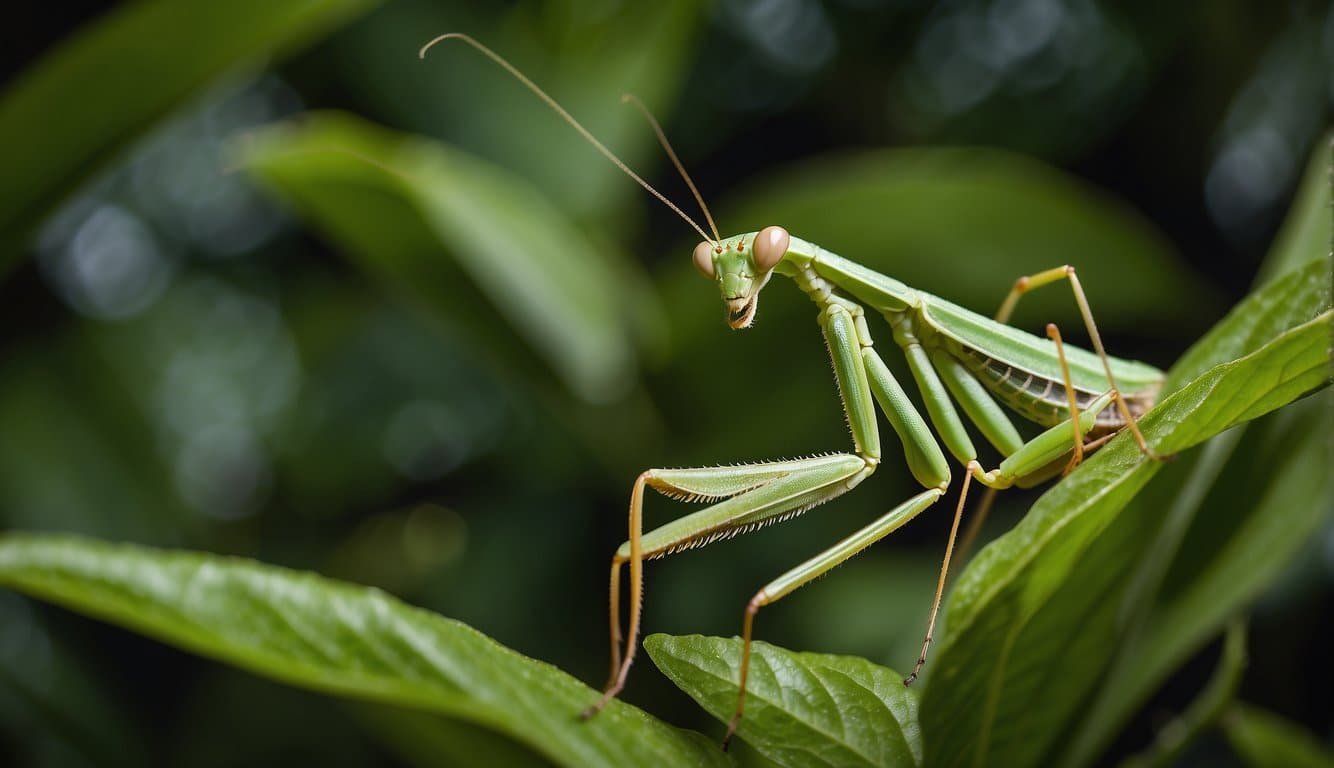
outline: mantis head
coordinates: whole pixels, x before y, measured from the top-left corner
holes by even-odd
[[[747,328],[753,321],[757,307],[759,293],[770,277],[773,269],[787,252],[790,241],[789,233],[781,227],[770,226],[756,233],[748,233],[713,242],[703,241],[693,251],[693,262],[697,269],[708,278],[716,280],[728,315],[728,325],[734,329]]]
[[[787,231],[777,226],[770,226],[756,233],[748,233],[725,239],[721,238],[706,204],[655,118],[639,100],[630,94],[623,94],[622,101],[637,108],[648,121],[663,148],[700,205],[713,237],[676,205],[631,169],[550,96],[504,58],[466,34],[448,33],[434,38],[420,49],[418,57],[423,57],[435,44],[452,39],[464,42],[500,66],[553,110],[609,161],[675,213],[704,239],[695,249],[693,259],[697,268],[708,277],[717,281],[728,313],[728,323],[734,329],[746,328],[753,322],[759,292],[787,251],[791,240]]]

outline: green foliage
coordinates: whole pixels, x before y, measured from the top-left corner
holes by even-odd
[[[337,583],[309,574],[216,556],[170,552],[63,537],[9,534],[0,537],[0,583],[281,681],[337,695],[399,705],[459,718],[507,735],[562,765],[726,765],[724,754],[700,736],[675,729],[618,700],[587,724],[574,716],[599,695],[560,670],[516,654],[466,626],[404,604],[377,590]]]
[[[1124,546],[1112,527],[1141,488],[1166,464],[1143,457],[1128,433],[1118,438],[1044,495],[1016,528],[984,550],[960,578],[948,607],[949,634],[933,658],[934,670],[922,702],[922,731],[929,765],[987,764],[1037,765],[1071,722],[1076,722],[1085,699],[1118,646],[1119,589],[1124,588],[1145,550]],[[1215,358],[1221,361],[1172,394],[1139,423],[1150,445],[1165,455],[1183,451],[1245,421],[1258,418],[1327,383],[1332,312],[1329,308],[1328,264],[1317,260],[1257,292],[1236,311],[1246,322],[1228,321],[1202,341],[1189,360]],[[1320,460],[1319,450],[1306,450],[1278,477],[1261,505],[1270,535],[1259,538],[1239,537],[1238,546],[1220,556],[1220,576],[1246,562],[1257,573],[1239,579],[1208,578],[1206,588],[1175,611],[1205,611],[1193,621],[1166,624],[1181,638],[1161,646],[1165,658],[1179,658],[1179,645],[1214,626],[1245,600],[1324,516],[1321,474],[1303,463]],[[721,703],[736,692],[736,664],[711,672],[712,685],[699,682],[709,671],[687,676],[675,650],[706,642],[693,639],[679,645],[658,640],[664,670],[716,716],[726,720],[732,711]],[[792,718],[810,718],[803,700],[794,697]],[[762,737],[789,736],[790,729],[759,727]],[[799,750],[807,742],[795,735],[781,745]],[[733,654],[739,655],[738,641],[719,641]],[[781,747],[767,741],[760,750],[771,756]],[[1262,340],[1254,334],[1260,327],[1277,335]],[[1276,521],[1273,509],[1288,509],[1290,516]],[[1156,669],[1152,654],[1136,658]],[[1328,431],[1314,425],[1311,435],[1322,438]]]
[[[32,228],[94,170],[196,91],[229,70],[310,42],[351,16],[373,6],[378,0],[236,0],[224,3],[187,4],[157,0],[143,0],[118,9],[76,35],[23,74],[0,98],[0,145],[6,149],[6,169],[0,181],[0,270],[11,265],[20,255]]]
[[[1223,718],[1224,731],[1231,746],[1250,768],[1334,768],[1334,755],[1304,730],[1276,714],[1249,705],[1237,704]]]
[[[634,339],[620,319],[636,306],[644,307],[643,295],[620,290],[620,278],[636,268],[622,258],[616,265],[527,182],[509,172],[446,145],[418,137],[398,135],[344,114],[309,114],[297,125],[275,128],[250,139],[243,154],[243,164],[282,193],[372,275],[421,306],[449,314],[444,321],[470,328],[479,342],[491,350],[511,350],[516,346],[494,326],[493,316],[500,315],[574,393],[588,401],[605,402],[622,396],[635,368]],[[490,301],[489,307],[479,305],[478,294]]]
[[[860,658],[788,651],[763,642],[754,642],[745,714],[738,734],[763,755],[781,766],[920,766],[923,748],[917,722],[918,693],[902,684],[901,675]],[[658,634],[644,639],[645,648],[659,669],[715,717],[725,723],[731,720],[737,701],[737,676],[743,648],[739,640],[692,635],[676,637]]]
[[[922,703],[923,732],[931,765],[992,764],[1039,765],[1077,716],[1118,644],[1122,593],[1145,553],[1117,533],[1139,530],[1120,517],[1137,492],[1166,465],[1144,458],[1125,434],[1044,495],[1016,528],[983,551],[957,582],[946,614],[949,633],[934,658],[935,669]],[[1326,263],[1317,262],[1261,290],[1248,301],[1252,325],[1278,327],[1282,332],[1257,346],[1245,327],[1224,326],[1225,333],[1207,335],[1196,355],[1209,356],[1209,350],[1235,350],[1238,338],[1246,338],[1246,356],[1217,365],[1169,396],[1140,422],[1150,446],[1163,454],[1178,453],[1246,420],[1257,418],[1327,383],[1329,372],[1328,338],[1331,330]],[[1308,499],[1283,525],[1299,529],[1298,542],[1325,513]],[[1224,591],[1210,593],[1209,599],[1228,604],[1231,594],[1246,595],[1248,584],[1220,584]],[[1263,554],[1279,563],[1290,550],[1274,549]]]
[[[515,59],[621,156],[678,202],[688,201],[636,112],[615,106],[616,93],[634,91],[659,114],[711,199],[755,166],[722,158],[771,128],[814,75],[777,47],[782,24],[736,23],[742,4],[471,4],[321,0],[195,4],[142,0],[99,18],[12,80],[0,103],[6,174],[0,184],[0,273],[37,251],[31,236],[57,208],[117,208],[156,228],[174,275],[159,302],[115,323],[50,313],[0,343],[0,527],[38,527],[233,552],[385,585],[588,677],[600,595],[570,583],[623,525],[604,502],[643,466],[805,452],[843,438],[808,304],[789,287],[767,293],[758,330],[739,337],[723,332],[716,294],[690,270],[678,220],[643,216],[639,191],[489,61],[459,47],[413,55],[431,33],[466,29]],[[1252,294],[1173,365],[1161,404],[1141,424],[1167,463],[1147,461],[1123,435],[1049,492],[958,577],[924,684],[905,690],[894,671],[857,657],[796,653],[758,642],[738,754],[618,701],[589,724],[574,718],[598,693],[553,667],[513,652],[465,625],[368,589],[243,560],[43,535],[0,533],[0,584],[269,678],[350,702],[324,705],[354,726],[329,743],[364,739],[414,765],[1087,765],[1095,762],[1169,676],[1229,626],[1217,677],[1143,758],[1160,765],[1214,724],[1252,765],[1331,765],[1312,737],[1273,715],[1232,701],[1242,671],[1241,618],[1328,519],[1334,392],[1317,392],[1330,378],[1329,152],[1318,150]],[[851,142],[909,145],[815,157],[737,186],[716,209],[724,234],[776,223],[908,284],[987,311],[1017,276],[1068,261],[1079,268],[1104,333],[1162,363],[1221,312],[1220,287],[1238,288],[1207,265],[1193,272],[1148,217],[1070,174],[1000,148],[1027,144],[982,130],[990,147],[933,147],[931,131],[899,133],[862,87],[883,77],[870,69],[844,91],[811,98],[823,130],[855,116]],[[394,130],[342,112],[317,112],[240,137],[233,181],[259,180],[323,238],[318,245],[287,232],[228,259],[177,252],[181,229],[154,221],[143,196],[88,183],[158,122],[221,77],[259,70],[375,7],[375,12],[273,77],[299,99],[357,109]],[[93,764],[161,759],[159,741],[184,742],[186,756],[210,753],[207,731],[233,725],[217,712],[242,700],[252,721],[322,735],[329,714],[254,695],[267,681],[212,670],[241,694],[167,680],[173,700],[195,699],[182,737],[123,705],[97,640],[59,632],[55,614],[0,593],[0,724],[6,736],[36,722],[67,752]],[[838,588],[804,591],[765,615],[764,632],[897,661],[915,652],[937,555],[935,543],[911,553],[890,542],[840,572]],[[654,590],[648,620],[736,621],[739,609],[711,579],[744,584],[899,492],[858,494],[751,547],[704,553]],[[654,634],[644,645],[662,672],[725,724],[735,705],[739,640]],[[1068,291],[1044,290],[1023,301],[1016,323],[1078,325]],[[265,389],[247,332],[259,326],[290,365],[282,398]],[[181,489],[202,476],[213,491],[254,479],[256,506],[201,506]],[[236,455],[210,453],[239,411],[273,406]],[[1079,92],[1078,114],[1113,114],[1127,96],[1105,83]],[[584,451],[611,467],[616,490],[591,488]],[[447,474],[415,471],[440,446],[460,450]],[[855,69],[856,38],[839,33],[838,78]],[[1251,189],[1275,198],[1284,175],[1272,168]],[[820,17],[793,24],[815,32],[800,48],[818,59]],[[929,99],[930,83],[907,79],[889,90]],[[173,188],[174,204],[186,209],[208,194]],[[1032,119],[1066,133],[1052,112],[1030,109]],[[268,325],[226,324],[226,316],[254,313]],[[149,174],[132,159],[115,171],[123,179]],[[642,664],[628,695],[653,690]],[[1218,141],[1245,127],[1232,109]],[[978,103],[989,111],[1006,98],[1003,85]],[[353,269],[330,265],[320,244],[337,251]],[[1103,140],[1077,131],[1069,152]],[[882,470],[879,490],[909,481]],[[414,318],[369,285],[420,310]],[[904,41],[909,57],[938,48]],[[708,76],[686,69],[695,49]],[[642,265],[671,256],[654,275]]]

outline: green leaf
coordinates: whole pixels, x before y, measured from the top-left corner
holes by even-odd
[[[1194,740],[1214,725],[1235,696],[1246,666],[1246,626],[1240,619],[1229,624],[1225,635],[1224,646],[1216,667],[1209,681],[1184,712],[1159,730],[1157,739],[1149,749],[1122,762],[1119,768],[1151,768],[1175,765]]]
[[[1229,616],[1241,610],[1284,569],[1328,515],[1327,500],[1333,490],[1328,472],[1327,435],[1334,423],[1334,393],[1325,392],[1254,425],[1245,425],[1213,439],[1201,452],[1166,470],[1147,494],[1128,506],[1121,527],[1133,532],[1117,545],[1127,551],[1144,553],[1134,565],[1130,585],[1121,598],[1118,650],[1083,711],[1081,726],[1063,750],[1061,765],[1085,765],[1107,747],[1131,716],[1174,669],[1199,650],[1217,633]],[[1313,287],[1330,284],[1328,262],[1330,188],[1328,146],[1318,147],[1280,235],[1266,258],[1257,285],[1273,281],[1277,268],[1290,267],[1287,281],[1312,280]],[[1330,302],[1328,290],[1305,293],[1306,306],[1282,307],[1281,293],[1258,294],[1242,304],[1178,362],[1172,373],[1169,389],[1224,356],[1240,354],[1283,328],[1289,313],[1317,312]]]
[[[1261,269],[1257,282],[1262,283],[1286,273],[1308,261],[1324,258],[1329,252],[1334,239],[1334,218],[1331,214],[1331,195],[1334,184],[1334,129],[1325,134],[1310,157],[1294,203],[1285,220]]]
[[[441,143],[396,133],[339,113],[324,113],[254,135],[243,150],[242,164],[281,193],[365,270],[479,338],[487,349],[504,350],[513,346],[495,317],[498,312],[574,393],[589,402],[604,402],[620,397],[635,380],[635,355],[627,325],[627,309],[617,270],[590,242],[531,185],[506,171]],[[493,308],[481,307],[475,297],[479,291]]]
[[[404,604],[382,592],[245,560],[193,553],[170,552],[56,536],[8,534],[0,538],[0,584],[143,633],[181,647],[287,683],[337,695],[399,705],[470,721],[505,734],[561,765],[726,765],[725,755],[700,735],[674,729],[617,700],[591,721],[581,722],[576,714],[597,698],[598,693],[549,665],[518,655],[465,625]]]
[[[915,766],[921,763],[922,747],[917,725],[917,691],[903,686],[901,674],[856,657],[796,653],[762,642],[754,642],[745,713],[737,734],[764,756],[783,766]],[[683,690],[720,721],[729,723],[735,710],[742,645],[740,639],[656,634],[645,639],[645,648],[657,666]]]
[[[1334,393],[1325,391],[1248,427],[1247,431],[1234,430],[1211,441],[1200,456],[1220,455],[1223,459],[1201,477],[1208,494],[1188,490],[1184,521],[1171,525],[1164,521],[1179,516],[1178,504],[1157,504],[1160,493],[1147,493],[1125,512],[1125,526],[1139,529],[1138,538],[1124,545],[1131,550],[1148,553],[1162,549],[1170,565],[1148,588],[1122,597],[1123,611],[1137,613],[1122,632],[1115,661],[1085,706],[1079,736],[1069,740],[1062,764],[1085,765],[1111,742],[1127,721],[1180,664],[1202,649],[1218,632],[1221,626],[1253,600],[1284,571],[1329,516],[1328,503],[1334,484],[1328,472],[1328,436],[1334,427]],[[1142,579],[1152,556],[1146,553],[1136,568],[1135,580]]]
[[[1296,725],[1277,715],[1249,705],[1239,704],[1233,707],[1223,720],[1225,734],[1230,745],[1251,768],[1334,768],[1334,754],[1327,745],[1320,744],[1312,735]]]
[[[635,184],[510,75],[463,44],[454,41],[433,49],[427,58],[383,56],[387,42],[409,45],[412,52],[439,31],[466,30],[524,71],[630,167],[647,176],[669,163],[639,112],[617,102],[622,92],[634,93],[660,117],[667,118],[688,73],[694,50],[703,43],[704,4],[696,0],[678,0],[668,3],[619,3],[611,5],[531,3],[511,5],[489,17],[456,8],[390,4],[340,40],[347,82],[391,124],[443,139],[507,168],[540,188],[549,200],[578,219],[623,232],[633,230],[639,213],[654,202],[641,195]],[[687,194],[681,186],[662,190],[674,198]]]
[[[1135,532],[1132,526],[1116,526],[1129,501],[1165,464],[1145,458],[1124,434],[1045,494],[1017,527],[984,550],[961,576],[948,604],[948,634],[933,661],[936,666],[922,701],[922,723],[929,765],[1036,765],[1061,737],[1116,648],[1120,593],[1139,551],[1125,545]],[[1139,423],[1150,444],[1160,453],[1181,452],[1232,426],[1258,417],[1328,383],[1330,321],[1326,263],[1314,262],[1257,292],[1200,344],[1185,364],[1198,367],[1244,353],[1244,357],[1213,366],[1163,401]]]
[[[287,51],[314,40],[372,4],[376,0],[233,0],[223,3],[182,3],[169,0],[147,0],[122,7],[84,28],[20,76],[0,99],[0,146],[5,147],[5,172],[0,178],[0,269],[13,265],[33,228],[90,174],[143,131],[217,76],[242,64]]]

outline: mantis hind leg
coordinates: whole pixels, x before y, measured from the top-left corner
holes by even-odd
[[[1113,397],[1113,401],[1125,425],[1132,433],[1141,452],[1153,459],[1163,459],[1149,447],[1128,405],[1118,389],[1111,371],[1111,366],[1103,345],[1086,296],[1074,267],[1069,264],[1018,278],[994,318],[999,322],[1007,323],[1020,297],[1027,292],[1063,279],[1069,282],[1092,345],[1103,366]],[[1075,451],[1077,458],[1083,454],[1077,442]],[[1071,391],[1068,385],[1068,375],[1067,371],[1067,391]]]

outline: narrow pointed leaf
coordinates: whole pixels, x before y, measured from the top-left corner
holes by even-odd
[[[1312,735],[1293,723],[1273,713],[1248,705],[1238,704],[1229,711],[1222,722],[1228,743],[1250,768],[1334,768],[1334,751],[1317,741]]]
[[[599,694],[554,667],[519,655],[465,625],[404,604],[379,591],[239,559],[192,553],[162,551],[58,536],[8,534],[0,538],[0,584],[286,683],[342,696],[400,705],[468,720],[504,734],[563,766],[726,765],[726,756],[697,734],[673,729],[634,707],[615,701],[596,718],[584,723],[576,715]]]
[[[5,171],[0,180],[0,272],[16,260],[32,228],[94,170],[186,98],[229,69],[309,43],[352,16],[376,4],[377,0],[231,0],[221,3],[183,3],[170,0],[145,0],[124,5],[85,27],[17,78],[0,98],[0,146],[5,147]]]
[[[737,734],[764,756],[783,766],[915,766],[921,763],[922,749],[917,724],[917,692],[901,683],[904,676],[861,658],[793,652],[760,641],[753,644],[745,714]],[[737,702],[741,640],[699,636],[671,636],[659,634],[645,639],[645,649],[661,670],[711,714],[725,723],[731,720]]]

